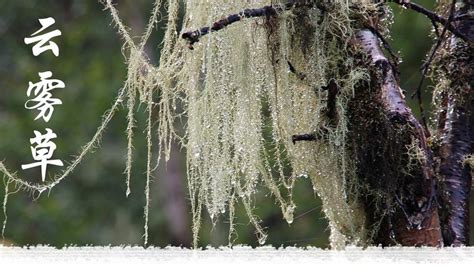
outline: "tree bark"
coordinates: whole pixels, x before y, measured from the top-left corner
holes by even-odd
[[[379,47],[379,41],[376,35],[370,30],[361,30],[356,35],[356,46],[360,47],[365,54],[357,56],[361,61],[361,65],[368,68],[371,77],[369,82],[362,82],[355,93],[354,97],[349,104],[350,134],[353,158],[356,162],[357,172],[361,185],[365,190],[363,200],[369,220],[367,226],[373,233],[373,243],[385,246],[397,244],[408,246],[440,246],[442,242],[438,213],[435,198],[435,181],[431,153],[427,146],[425,132],[406,104],[392,66]],[[409,152],[409,146],[416,151],[416,159]]]
[[[450,246],[469,245],[469,201],[472,182],[471,169],[468,164],[462,162],[466,156],[474,152],[474,92],[472,88],[474,76],[473,71],[474,67],[472,59],[474,52],[472,43],[467,43],[453,35],[444,48],[445,55],[439,60],[440,79],[438,83],[444,85],[442,81],[446,79],[449,83],[440,93],[441,106],[438,118],[438,133],[437,137],[440,145],[437,151],[439,157],[440,197],[444,241],[445,245]],[[474,20],[472,16],[458,21],[456,26],[459,32],[466,36],[471,40],[474,39]],[[468,12],[473,12],[474,0],[463,0],[458,3],[455,17],[470,16]]]
[[[387,43],[377,31],[378,18],[371,18],[354,37],[353,46],[354,58],[370,73],[370,79],[359,83],[354,95],[348,105],[350,154],[355,162],[367,218],[367,228],[373,233],[370,237],[374,245],[433,246],[469,244],[469,202],[472,179],[472,170],[467,163],[462,163],[466,156],[474,153],[474,94],[472,87],[474,66],[472,61],[474,34],[474,22],[472,16],[474,0],[458,0],[455,16],[443,17],[409,1],[396,1],[392,2],[420,13],[429,18],[435,25],[439,24],[451,33],[451,41],[444,47],[445,57],[441,60],[442,79],[450,82],[447,88],[440,93],[441,107],[439,111],[436,138],[429,138],[429,131],[420,124],[406,104],[404,95],[399,85],[396,68],[384,55],[378,43]],[[275,15],[273,6],[260,9],[247,10],[216,22],[213,26],[183,33],[182,38],[187,39],[191,47],[202,36],[221,29],[244,18]],[[279,10],[286,10],[298,3],[303,7],[312,7],[311,1],[290,1]],[[328,109],[338,94],[335,85],[328,87]],[[314,134],[293,135],[293,142],[304,140],[318,140]],[[328,110],[328,119],[337,122],[338,111]]]

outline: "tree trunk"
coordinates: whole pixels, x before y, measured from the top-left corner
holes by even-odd
[[[435,180],[432,165],[432,156],[427,146],[425,132],[406,104],[392,66],[381,50],[377,36],[369,30],[361,30],[356,34],[357,46],[361,47],[365,55],[359,57],[362,65],[368,67],[371,77],[370,84],[366,82],[360,84],[354,96],[349,105],[349,112],[352,152],[356,163],[358,177],[366,188],[363,200],[369,220],[367,226],[373,234],[374,244],[380,244],[384,246],[398,244],[410,246],[419,246],[424,245],[439,246],[442,241],[437,208],[435,201]]]
[[[440,190],[439,197],[441,209],[444,244],[450,246],[469,245],[469,203],[472,181],[471,170],[468,164],[463,162],[466,156],[474,152],[474,93],[472,86],[474,77],[473,72],[474,66],[472,60],[474,54],[473,45],[465,42],[453,35],[443,48],[445,53],[439,60],[438,83],[440,89],[437,97],[440,102],[440,106],[437,125],[438,129],[436,138],[439,145],[436,151],[439,157],[439,166]],[[474,40],[474,21],[472,17],[459,21],[456,26],[460,31],[471,40]],[[469,16],[469,12],[473,11],[474,2],[470,0],[464,0],[459,3],[454,17]]]
[[[350,103],[350,122],[352,153],[357,165],[357,172],[366,189],[363,200],[369,220],[367,226],[373,233],[373,244],[386,246],[398,244],[406,246],[414,246],[469,245],[469,208],[470,190],[472,183],[471,169],[468,164],[463,162],[466,157],[474,152],[474,94],[472,90],[473,72],[472,56],[474,55],[472,42],[467,42],[453,35],[443,48],[444,55],[439,62],[438,88],[442,89],[434,94],[440,105],[437,124],[438,130],[434,139],[430,138],[405,103],[405,98],[400,88],[394,67],[384,55],[379,46],[378,37],[372,31],[363,30],[356,34],[356,44],[362,48],[366,56],[358,56],[362,65],[367,66],[371,76],[371,83],[361,83],[355,96]],[[474,40],[473,18],[468,14],[473,10],[473,0],[463,0],[458,2],[454,16],[450,19],[465,17],[455,23],[456,30],[469,40]],[[443,6],[444,12],[449,16],[449,6]]]

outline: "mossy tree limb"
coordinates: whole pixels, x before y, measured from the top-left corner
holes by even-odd
[[[350,126],[353,156],[356,162],[357,172],[362,186],[366,187],[364,203],[369,221],[368,228],[375,228],[374,244],[390,245],[399,244],[407,246],[440,246],[442,241],[437,208],[435,201],[435,181],[432,163],[432,156],[427,146],[425,131],[413,115],[406,103],[392,67],[380,48],[377,36],[371,30],[361,30],[356,35],[356,47],[362,48],[363,56],[359,56],[361,64],[369,68],[370,82],[360,84],[353,99],[349,103]],[[407,167],[411,158],[406,147],[413,143],[418,152],[416,165],[412,167]]]
[[[321,31],[319,39],[335,40],[335,44],[342,43],[353,37],[352,51],[344,46],[334,46],[331,57],[337,58],[337,54],[353,57],[359,62],[356,66],[346,62],[336,62],[331,72],[322,76],[328,87],[318,86],[328,91],[326,99],[327,109],[322,111],[327,118],[326,129],[341,127],[339,117],[348,122],[349,133],[345,140],[351,157],[351,161],[355,161],[355,170],[358,188],[354,197],[360,197],[365,206],[364,211],[367,218],[366,230],[369,234],[368,238],[358,244],[371,244],[417,246],[440,246],[444,243],[449,244],[441,229],[439,211],[438,193],[436,159],[428,145],[430,138],[427,125],[423,127],[406,104],[404,95],[399,86],[397,74],[397,57],[391,63],[385,56],[380,47],[381,42],[387,51],[393,55],[383,35],[385,26],[380,20],[383,13],[378,7],[384,6],[382,1],[370,11],[358,10],[361,6],[336,7],[332,10],[316,6],[320,11],[325,10],[330,15],[326,23],[332,26],[337,26],[335,13],[341,12],[353,21],[349,24],[353,31],[344,32],[339,36],[334,33]],[[202,36],[214,31],[223,30],[226,26],[245,18],[263,16],[274,19],[297,3],[305,3],[292,11],[294,16],[299,18],[312,8],[308,3],[323,3],[319,1],[290,1],[276,12],[272,6],[244,11],[215,22],[212,27],[184,33],[182,37],[192,45]],[[448,30],[458,40],[471,44],[472,37],[458,24],[461,15],[451,16],[447,19],[418,5],[405,1],[392,1],[398,4],[414,10],[430,18],[434,25],[443,24],[443,34]],[[343,80],[355,69],[366,70],[369,77],[363,76],[353,82],[359,82],[351,95],[347,95],[347,81]],[[314,141],[315,146],[320,140],[317,133],[292,135],[293,144],[297,141]],[[457,213],[456,208],[460,208],[465,213],[462,204],[468,197],[459,197],[461,201],[445,205],[448,214]],[[333,232],[352,235],[345,230],[345,224],[339,222],[328,212],[328,220],[341,229]],[[462,139],[456,138],[446,148],[447,157],[456,144],[473,141],[471,137]],[[307,81],[288,60],[289,70],[299,78]],[[272,55],[276,53],[282,40],[276,40],[277,44],[268,48]],[[465,228],[467,221],[458,219],[455,223],[462,224],[459,228]],[[328,47],[313,47],[312,50],[321,50],[326,54]],[[452,123],[450,116],[445,114],[443,123]],[[468,78],[461,78],[462,85],[473,81]],[[293,35],[304,35],[303,32],[294,31]],[[449,128],[453,134],[461,130]],[[448,223],[443,214],[441,223]],[[466,120],[459,120],[459,124],[466,124]],[[450,104],[449,99],[445,99],[444,105]],[[305,44],[311,39],[302,38]],[[350,101],[346,103],[341,101],[346,98]],[[278,65],[278,61],[272,61],[273,65]],[[315,61],[316,66],[323,61]],[[442,43],[444,34],[439,37]],[[338,89],[339,84],[345,92]],[[327,143],[335,143],[329,139]],[[460,160],[457,155],[454,160]],[[326,177],[324,181],[331,179]]]

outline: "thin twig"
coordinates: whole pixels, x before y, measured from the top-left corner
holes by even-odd
[[[417,12],[422,14],[429,18],[432,21],[439,23],[446,26],[447,29],[456,36],[462,39],[466,42],[472,42],[472,40],[471,40],[462,33],[457,30],[457,28],[450,23],[449,20],[439,15],[434,12],[427,9],[422,6],[407,0],[387,0],[388,2],[392,2],[397,4],[405,8],[410,9]]]
[[[292,220],[296,220],[312,212],[321,208],[321,206],[319,205],[316,206],[300,214],[293,218],[295,219]]]
[[[431,22],[433,26],[433,28],[437,37],[439,38],[440,37],[439,28],[437,23],[433,21],[431,21]]]
[[[328,117],[329,121],[332,126],[336,126],[338,121],[338,113],[336,104],[337,100],[337,96],[339,93],[339,87],[334,79],[331,79],[328,85],[324,87],[323,88],[323,89],[328,91],[328,97],[327,101],[326,116]]]
[[[311,141],[324,140],[329,131],[327,127],[320,127],[318,132],[313,133],[309,134],[300,134],[294,135],[292,136],[292,140],[293,144],[294,144],[299,141]]]
[[[444,26],[441,35],[438,37],[437,42],[432,51],[427,61],[423,64],[422,69],[422,76],[416,90],[412,95],[412,99],[416,95],[418,102],[421,117],[423,126],[428,137],[430,136],[429,129],[428,131],[426,116],[423,107],[422,96],[421,89],[425,79],[427,73],[436,53],[440,47],[442,43],[447,32],[447,27],[451,22],[454,17],[455,6],[456,0],[452,0],[449,17]]]
[[[292,136],[292,140],[293,144],[296,144],[296,142],[301,141],[316,141],[317,139],[316,135],[314,134],[302,134],[298,135],[294,135]]]
[[[306,79],[306,75],[303,73],[297,70],[296,69],[292,64],[290,61],[287,61],[288,66],[290,71],[291,72],[297,76],[300,80],[304,81]]]

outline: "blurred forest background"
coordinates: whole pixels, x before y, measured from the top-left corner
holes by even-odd
[[[0,0],[0,158],[8,168],[19,171],[20,176],[29,180],[40,179],[39,170],[20,171],[20,165],[31,162],[29,138],[33,136],[33,130],[52,128],[58,136],[55,157],[65,162],[70,160],[91,137],[101,121],[101,116],[110,106],[126,75],[126,67],[121,51],[122,42],[113,26],[109,15],[97,0]],[[107,130],[99,149],[85,160],[65,182],[54,188],[51,193],[32,201],[32,195],[22,192],[10,196],[8,207],[8,222],[3,243],[18,245],[48,244],[59,247],[66,245],[142,245],[144,196],[146,157],[144,108],[138,108],[140,115],[136,131],[134,165],[131,183],[132,194],[127,198],[124,174],[126,151],[126,110],[118,113]],[[162,247],[169,245],[190,246],[191,230],[186,181],[185,152],[176,145],[166,169],[161,165],[151,186],[150,245]],[[328,247],[328,225],[322,215],[320,202],[314,194],[309,180],[301,179],[296,186],[295,195],[297,207],[293,224],[288,225],[283,219],[280,211],[267,191],[263,191],[256,197],[256,211],[270,234],[266,244],[276,246],[309,246]],[[394,20],[390,42],[395,51],[399,51],[403,61],[400,66],[402,86],[409,94],[415,89],[420,79],[419,68],[432,43],[430,22],[423,16],[394,6]],[[38,72],[51,70],[54,77],[65,82],[67,88],[53,92],[63,101],[63,105],[57,106],[49,123],[34,122],[34,112],[24,108],[29,81],[38,82]],[[60,57],[55,57],[49,52],[33,57],[30,45],[23,44],[23,39],[40,28],[38,18],[54,17],[56,21],[54,28],[62,30],[62,35],[54,39],[60,49]],[[148,19],[153,0],[117,0],[120,15],[136,36],[140,35]],[[205,213],[200,245],[218,246],[227,244],[228,221],[225,216],[214,227]],[[237,243],[258,246],[254,231],[240,205],[237,211]],[[156,64],[164,25],[154,32],[146,50]],[[433,10],[434,0],[419,0],[415,1]],[[424,87],[425,105],[430,102],[429,88]],[[49,175],[54,176],[58,167],[49,167]],[[412,107],[417,112],[416,102],[408,99]],[[0,189],[0,198],[3,199],[3,189]]]

